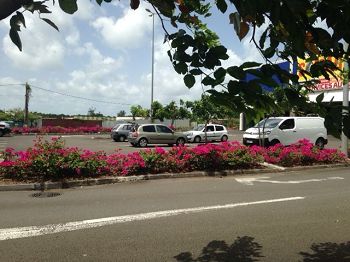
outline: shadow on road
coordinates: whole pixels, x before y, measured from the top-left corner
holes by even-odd
[[[262,246],[253,239],[255,238],[248,236],[241,237],[237,237],[235,241],[230,245],[229,245],[224,241],[215,240],[208,243],[202,250],[201,254],[196,258],[194,258],[192,253],[188,252],[183,252],[173,257],[179,262],[248,262],[261,261],[259,260],[265,256],[262,256]],[[308,262],[350,262],[350,241],[348,242],[339,244],[330,242],[322,243],[314,243],[310,248],[312,252],[298,252],[303,257],[297,261]]]
[[[332,243],[330,242],[314,244],[311,247],[312,252],[309,253],[305,252],[300,252],[299,254],[303,256],[303,262],[350,262],[350,240],[349,242],[337,244],[338,243]]]
[[[229,245],[224,241],[220,241],[216,240],[210,242],[207,246],[202,249],[202,253],[197,258],[193,258],[192,254],[189,252],[184,252],[179,254],[174,257],[177,261],[182,262],[192,262],[196,261],[201,262],[207,262],[211,261],[224,262],[238,261],[247,262],[259,261],[258,259],[262,257],[261,252],[261,245],[254,241],[254,238],[247,236],[237,237],[233,244]]]

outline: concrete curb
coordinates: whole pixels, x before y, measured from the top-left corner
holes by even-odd
[[[42,187],[41,183],[18,184],[4,185],[0,185],[0,191],[23,191],[42,190],[43,187],[45,190],[56,189],[73,188],[85,186],[91,186],[108,184],[123,183],[138,182],[150,180],[183,178],[202,177],[220,177],[231,176],[250,175],[270,173],[281,173],[293,171],[298,171],[302,170],[331,168],[350,167],[350,163],[346,163],[329,165],[302,166],[286,168],[274,165],[263,163],[264,168],[256,169],[212,171],[196,171],[184,173],[176,173],[152,174],[135,176],[121,177],[111,177],[95,178],[97,179],[90,178],[82,180],[76,180],[56,182],[45,182]]]

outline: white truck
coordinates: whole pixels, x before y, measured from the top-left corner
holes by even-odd
[[[279,143],[286,145],[292,144],[302,139],[306,139],[313,143],[320,148],[323,148],[328,142],[327,135],[327,131],[324,125],[324,118],[318,117],[273,117],[264,119],[254,126],[254,127],[247,129],[243,135],[243,145],[261,145],[270,146]]]

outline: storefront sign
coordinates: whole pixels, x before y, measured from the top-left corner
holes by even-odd
[[[313,80],[319,80],[319,83],[315,83],[314,90],[328,90],[341,89],[343,86],[343,80],[342,73],[343,72],[339,71],[344,69],[344,61],[335,59],[336,58],[331,57],[327,57],[326,60],[331,61],[341,70],[339,70],[334,71],[335,78],[333,75],[329,75],[329,80],[325,79],[325,77],[321,76],[317,79],[313,78],[308,75],[306,77],[301,74],[300,70],[304,70],[309,71],[312,64],[316,62],[317,61],[307,61],[303,59],[298,58],[298,68],[297,73],[299,77],[299,82],[303,82]],[[320,57],[318,61],[322,61],[326,59],[324,57]]]

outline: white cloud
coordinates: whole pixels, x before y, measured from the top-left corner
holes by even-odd
[[[130,48],[135,48],[140,47],[144,45],[145,39],[148,34],[152,28],[152,20],[149,16],[149,14],[141,7],[136,10],[131,10],[129,7],[125,10],[122,17],[116,20],[114,17],[101,17],[95,20],[92,25],[101,35],[106,42],[113,48],[119,49]]]
[[[82,0],[84,1],[78,1],[78,10],[74,15],[74,17],[83,20],[88,20],[92,19],[99,10],[97,10],[99,7],[90,1]]]
[[[80,34],[78,30],[72,30],[65,38],[65,40],[68,45],[77,46],[80,42]]]
[[[79,34],[74,26],[70,17],[57,9],[57,7],[53,7],[54,12],[47,17],[51,20],[60,28],[61,32],[58,32],[36,15],[25,11],[26,27],[19,32],[23,47],[22,52],[13,44],[8,35],[3,38],[3,51],[17,68],[25,68],[29,70],[52,69],[62,67],[64,63],[65,50],[64,43],[64,34],[67,34],[67,42],[72,43],[77,42],[79,38]],[[5,23],[9,29],[9,18]]]
[[[6,109],[10,109],[14,108],[23,107],[24,105],[24,87],[22,84],[23,82],[17,79],[10,77],[1,77],[0,80],[0,98],[1,102],[0,107],[1,110]]]
[[[29,36],[30,31],[28,34],[24,33],[21,37],[23,42],[23,50],[21,53],[11,41],[9,37],[7,36],[3,39],[4,53],[10,58],[14,65],[20,68],[26,67],[29,70],[37,70],[43,68],[54,68],[59,67],[63,65],[63,61],[65,50],[64,46],[61,42],[54,39],[46,39],[46,35],[38,32]]]

